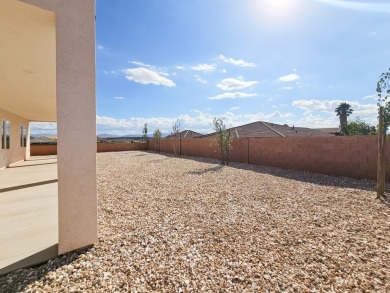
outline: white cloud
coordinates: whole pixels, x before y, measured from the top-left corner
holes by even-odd
[[[117,96],[112,98],[114,98],[114,99],[118,100],[122,100],[125,98],[121,96]]]
[[[108,56],[111,56],[110,50],[107,49],[107,48],[100,44],[97,44],[96,46],[96,50]]]
[[[57,133],[57,123],[51,122],[32,122],[31,121],[30,126],[31,135],[35,136],[48,135],[56,135]]]
[[[267,113],[262,112],[249,114],[235,114],[231,112],[227,112],[216,114],[202,112],[198,110],[193,110],[188,113],[175,117],[151,117],[147,118],[139,117],[130,117],[126,119],[122,119],[96,115],[97,130],[97,134],[107,133],[115,135],[140,135],[146,122],[151,134],[157,127],[164,133],[170,133],[173,123],[179,120],[183,129],[190,129],[204,134],[213,132],[212,122],[215,117],[225,118],[226,126],[237,126],[258,121],[266,121],[283,124],[286,123],[286,119],[291,119],[294,115],[290,113],[282,113],[278,111]],[[53,123],[31,122],[32,135],[38,135],[43,134],[50,135],[55,135],[57,132],[57,124]]]
[[[258,94],[251,94],[240,92],[229,92],[210,97],[207,98],[213,100],[230,99],[245,98],[255,96]]]
[[[287,124],[289,125],[293,125],[301,127],[316,128],[335,128],[339,126],[339,120],[337,116],[335,115],[324,117],[323,116],[314,114],[310,112],[306,112],[298,119],[291,119],[287,120]]]
[[[286,104],[279,104],[281,105],[275,105],[271,107],[273,108],[285,107],[288,105]]]
[[[241,107],[238,106],[236,107],[231,107],[230,110],[237,110]]]
[[[374,94],[370,95],[363,97],[363,99],[367,99],[378,100],[378,95],[377,94]]]
[[[109,74],[116,75],[116,71],[114,70],[106,70],[102,71],[106,74]]]
[[[281,90],[290,90],[294,89],[290,86],[284,86],[286,87],[282,87]]]
[[[216,64],[207,64],[203,63],[205,64],[199,64],[195,66],[192,67],[192,70],[199,71],[207,72],[211,72],[215,70],[216,68]]]
[[[247,114],[241,115],[228,112],[217,114],[205,113],[197,110],[193,110],[188,113],[175,117],[153,117],[149,118],[135,117],[131,117],[127,119],[118,119],[102,116],[96,116],[97,124],[97,133],[107,133],[119,135],[140,134],[142,131],[144,124],[147,123],[151,133],[154,129],[159,128],[164,133],[169,133],[172,128],[172,124],[179,120],[182,127],[182,129],[190,129],[204,134],[213,132],[212,122],[214,117],[219,117],[224,118],[227,126],[237,126],[257,121],[271,121],[271,122],[284,124],[286,120],[294,116],[290,113],[283,113],[276,111],[268,114],[264,113]]]
[[[228,91],[242,89],[250,87],[258,83],[257,81],[248,81],[248,82],[241,80],[232,78],[229,78],[222,80],[221,83],[217,84],[217,87],[221,89],[221,90]]]
[[[175,66],[176,69],[181,70],[185,70],[185,67],[183,66]]]
[[[166,70],[167,69],[163,68],[148,64],[138,61],[132,61],[128,63],[131,63],[141,67],[144,67],[156,72],[161,75],[165,76],[169,76],[170,74],[166,72]]]
[[[139,61],[131,61],[130,63],[143,67],[149,68],[151,69],[155,69],[155,66],[154,66],[147,64],[144,63]]]
[[[372,2],[359,2],[355,1],[335,0],[317,0],[317,1],[322,3],[327,4],[341,8],[363,11],[371,12],[375,12],[390,13],[390,4],[388,3]]]
[[[294,73],[295,74],[291,74],[283,76],[279,78],[279,81],[285,82],[289,82],[297,80],[300,78],[298,74]]]
[[[207,82],[207,80],[203,79],[198,75],[194,75],[194,77],[198,82],[206,84]]]
[[[161,85],[169,87],[175,87],[176,85],[173,81],[163,76],[159,73],[150,69],[142,67],[137,68],[127,69],[123,70],[124,74],[125,73],[127,79],[139,83],[144,84],[148,84]]]
[[[229,63],[237,66],[246,67],[257,67],[257,65],[253,63],[247,62],[242,59],[238,59],[228,58],[221,54],[218,57],[218,59],[226,63]]]
[[[225,69],[221,69],[220,72],[224,74],[228,73],[227,72],[227,70]]]
[[[300,109],[304,110],[308,112],[312,112],[317,111],[326,113],[337,120],[334,121],[338,121],[338,117],[336,116],[335,109],[340,103],[346,102],[351,105],[353,112],[351,116],[352,120],[355,117],[359,116],[360,119],[364,120],[368,123],[375,125],[376,123],[378,109],[376,104],[363,104],[359,102],[355,101],[335,100],[323,100],[325,101],[317,100],[297,100],[292,102],[292,105]],[[336,124],[339,125],[339,123]]]

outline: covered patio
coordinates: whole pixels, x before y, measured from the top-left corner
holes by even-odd
[[[2,230],[0,234],[0,275],[18,268],[36,264],[57,256],[58,244],[58,195],[57,172],[57,160],[56,156],[49,156],[47,157],[33,157],[28,160],[14,165],[0,172],[0,226]]]
[[[95,59],[95,0],[80,1],[58,0],[1,0],[0,5],[0,29],[2,69],[0,73],[0,162],[0,274],[49,259],[56,256],[91,245],[97,240],[96,150]],[[56,122],[58,141],[58,166],[56,157],[44,158],[30,158],[30,122]]]

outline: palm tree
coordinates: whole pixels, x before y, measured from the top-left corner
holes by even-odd
[[[348,135],[347,130],[347,118],[351,113],[352,115],[353,110],[351,107],[351,105],[345,102],[344,103],[340,103],[340,104],[335,110],[335,111],[339,117],[340,121],[341,134],[344,135]]]

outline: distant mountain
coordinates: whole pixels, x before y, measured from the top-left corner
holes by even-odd
[[[97,136],[101,138],[109,138],[118,137],[120,136],[112,134],[104,133],[102,134],[98,134]]]
[[[55,136],[58,134],[55,132],[48,132],[44,133],[31,133],[30,137],[31,136],[32,137],[36,137],[51,136]]]

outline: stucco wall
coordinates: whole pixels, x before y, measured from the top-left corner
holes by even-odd
[[[29,121],[5,110],[0,108],[0,121],[5,120],[10,122],[10,149],[1,149],[1,142],[0,145],[0,169],[7,167],[17,162],[22,161],[29,157],[30,153],[29,132]],[[27,129],[27,142],[26,147],[21,147],[20,140],[20,125],[25,125]],[[1,129],[0,131],[0,140],[1,138]]]
[[[58,193],[59,215],[59,254],[65,253],[92,244],[97,241],[97,201],[96,178],[96,119],[95,86],[95,0],[22,0],[22,1],[56,13],[56,97],[57,119],[58,149]]]
[[[260,165],[271,166],[289,169],[308,171],[330,175],[351,177],[361,179],[365,178],[370,179],[376,179],[377,153],[377,136],[353,136],[351,137],[310,137],[288,138],[246,138],[234,139],[230,156],[230,161]],[[212,145],[210,139],[188,139],[182,140],[182,154],[199,157],[205,157],[219,159],[220,155],[218,148]],[[160,145],[161,152],[173,153],[173,139],[162,139]],[[149,150],[156,150],[156,145],[154,141],[149,141]],[[388,143],[386,151],[387,158],[390,158],[390,146]],[[387,174],[387,179],[390,180],[390,167],[388,163]]]

